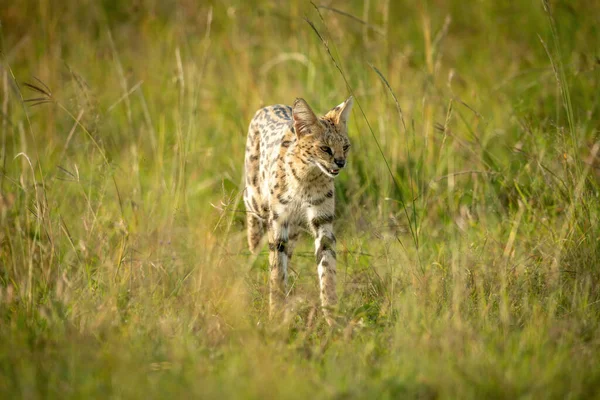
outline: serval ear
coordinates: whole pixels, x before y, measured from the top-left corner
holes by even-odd
[[[346,125],[353,105],[353,98],[351,95],[347,100],[335,107],[331,112],[334,113],[334,116],[336,124]]]
[[[319,122],[317,117],[312,110],[305,100],[301,98],[297,98],[293,105],[293,115],[294,127],[296,134],[299,138],[307,134],[314,133],[317,126],[318,126]]]

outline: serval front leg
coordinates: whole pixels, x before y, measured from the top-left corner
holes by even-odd
[[[277,213],[270,213],[268,230],[269,250],[270,280],[270,301],[269,316],[272,319],[281,314],[284,310],[287,282],[287,273],[288,255],[287,251],[288,239],[288,223],[278,218]]]
[[[335,250],[336,240],[333,230],[333,205],[319,208],[311,207],[308,211],[308,218],[310,222],[310,226],[315,237],[315,252],[317,265],[317,269],[320,282],[320,296],[322,309],[327,322],[330,326],[334,325],[337,302],[336,285],[336,254]]]

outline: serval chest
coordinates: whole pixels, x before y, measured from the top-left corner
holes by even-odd
[[[307,226],[315,238],[315,252],[321,289],[321,301],[328,324],[333,322],[332,309],[337,303],[335,288],[335,238],[332,225],[334,217],[334,179],[345,166],[350,144],[347,133],[347,120],[352,104],[352,97],[319,118],[303,99],[297,99],[292,107],[281,105],[266,107],[258,111],[250,123],[246,147],[244,200],[247,211],[248,242],[251,252],[256,250],[265,231],[268,235],[270,272],[270,315],[279,312],[285,302],[288,267],[301,224]]]

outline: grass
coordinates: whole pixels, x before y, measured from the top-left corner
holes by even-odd
[[[308,398],[600,398],[600,246],[599,61],[597,5],[585,1],[503,2],[346,2],[342,3],[274,2],[65,1],[62,8],[47,0],[24,0],[1,8],[0,123],[0,393],[2,398]],[[246,249],[243,207],[240,199],[246,126],[257,107],[305,97],[316,110],[325,111],[351,94],[357,99],[349,128],[353,147],[348,167],[337,180],[338,291],[346,324],[336,331],[328,328],[318,308],[318,291],[311,240],[300,242],[291,270],[293,318],[287,326],[268,323],[268,258],[265,251],[252,257]]]

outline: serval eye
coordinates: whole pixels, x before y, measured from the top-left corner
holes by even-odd
[[[321,150],[326,153],[330,155],[333,155],[331,148],[326,146],[324,146],[320,147]]]

